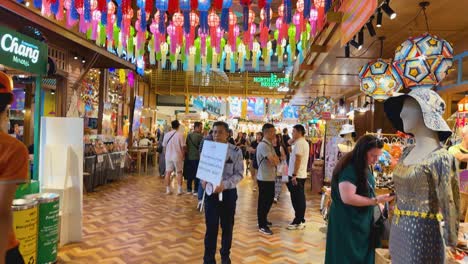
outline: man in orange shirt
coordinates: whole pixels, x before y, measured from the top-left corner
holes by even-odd
[[[12,212],[11,207],[17,186],[17,184],[26,182],[28,179],[28,152],[26,148],[21,142],[7,134],[9,125],[9,106],[13,99],[12,89],[13,85],[12,79],[4,73],[0,71],[0,235],[0,264],[20,264],[24,263],[21,255],[19,251],[19,243],[16,239],[13,228]]]

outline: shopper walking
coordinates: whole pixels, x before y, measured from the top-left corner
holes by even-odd
[[[276,154],[280,160],[280,164],[278,164],[275,182],[275,191],[274,202],[277,203],[280,197],[280,195],[282,191],[283,182],[282,180],[282,176],[287,176],[287,170],[289,159],[289,154],[287,148],[282,140],[282,138],[281,134],[277,134],[274,141],[273,142],[273,146]]]
[[[207,196],[206,201],[205,213],[206,227],[205,241],[204,264],[216,264],[215,258],[219,225],[221,224],[222,233],[221,246],[221,256],[222,264],[231,264],[230,251],[233,237],[234,217],[236,208],[237,194],[236,186],[242,180],[244,171],[243,159],[241,150],[232,144],[228,144],[228,151],[221,184],[215,189],[213,194]],[[213,133],[214,141],[221,143],[227,143],[228,133],[229,128],[226,122],[215,122],[213,125]],[[206,182],[202,182],[203,189],[206,187]],[[220,201],[219,193],[222,193],[222,201]]]
[[[9,105],[13,100],[13,95],[12,90],[13,86],[13,82],[9,76],[0,71],[0,263],[13,264],[24,264],[23,259],[19,250],[19,243],[16,238],[13,228],[12,212],[11,208],[17,186],[17,184],[26,182],[28,179],[28,150],[21,142],[7,134],[10,122],[9,117]]]
[[[182,194],[182,178],[184,158],[185,148],[185,142],[183,134],[179,130],[180,124],[178,120],[174,120],[171,124],[173,130],[165,134],[163,142],[163,147],[165,148],[166,170],[165,176],[166,186],[166,194],[172,194],[170,186],[171,180],[171,175],[174,171],[176,174],[178,186],[178,195]]]
[[[373,223],[373,207],[378,204],[391,201],[394,197],[387,194],[374,197],[375,180],[369,167],[374,165],[382,153],[383,142],[373,136],[367,135],[360,138],[352,151],[344,155],[340,160],[333,171],[331,187],[332,204],[330,209],[327,236],[325,264],[332,264],[351,263],[374,264],[374,248],[371,244],[371,227]]]
[[[295,211],[295,219],[288,225],[287,229],[292,230],[301,229],[305,229],[305,217],[306,204],[304,186],[307,176],[307,167],[309,156],[309,145],[305,138],[305,128],[300,124],[293,126],[292,138],[293,142],[288,171],[289,177],[289,182],[286,184],[290,193],[292,205]]]
[[[199,181],[196,177],[197,172],[200,158],[200,146],[203,139],[202,132],[202,122],[194,122],[194,128],[193,132],[188,135],[186,140],[187,152],[187,159],[185,160],[186,166],[185,165],[186,170],[185,172],[187,179],[187,194],[197,195],[198,191]]]
[[[257,179],[258,185],[258,200],[257,215],[259,230],[262,233],[268,235],[272,235],[273,233],[268,226],[270,224],[268,220],[268,214],[273,203],[275,190],[276,167],[279,163],[279,159],[273,147],[272,142],[275,138],[275,130],[274,125],[268,123],[262,126],[262,131],[264,136],[262,141],[258,145],[256,152],[256,158],[258,165]]]

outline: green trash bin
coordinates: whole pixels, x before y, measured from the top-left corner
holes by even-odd
[[[38,237],[37,263],[40,264],[52,263],[56,262],[57,258],[59,234],[59,195],[54,193],[40,193],[26,196],[26,198],[35,200],[39,203]]]

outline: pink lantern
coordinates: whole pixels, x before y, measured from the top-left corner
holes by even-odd
[[[309,20],[310,22],[315,21],[317,21],[318,17],[318,13],[317,9],[313,8],[312,8],[310,12],[310,16]]]
[[[219,29],[220,19],[218,15],[214,12],[212,11],[208,16],[208,23],[210,30],[210,34],[212,46],[216,47],[216,48],[219,53],[219,38],[217,35],[217,29]]]
[[[107,5],[108,10],[108,14],[114,14],[116,10],[116,5],[111,1],[109,1]]]
[[[175,12],[172,18],[172,19],[174,26],[178,27],[182,27],[184,22],[184,18],[182,14],[183,13],[178,12],[176,14]]]
[[[177,45],[179,45],[183,42],[183,38],[182,29],[184,22],[184,17],[182,13],[178,12],[175,12],[172,18],[173,24],[173,25],[175,28],[175,38],[171,38],[171,46],[173,41],[175,41]]]
[[[257,27],[255,23],[252,23],[250,27],[250,33],[253,37],[256,33],[256,31]]]

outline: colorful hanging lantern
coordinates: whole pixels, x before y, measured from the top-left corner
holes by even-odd
[[[304,19],[308,19],[310,18],[311,2],[313,0],[303,0],[304,3],[303,12]]]
[[[293,17],[293,23],[296,27],[296,33],[295,38],[296,42],[299,42],[302,32],[304,25],[304,21],[302,12],[296,12],[294,16]]]
[[[324,10],[325,4],[325,0],[314,0],[314,6],[317,11],[317,27],[318,29],[322,29],[324,22],[324,16],[325,12]]]
[[[235,29],[237,22],[237,16],[231,11],[230,13],[229,11],[229,15],[228,42],[230,43],[231,49],[234,53],[236,50],[236,38],[239,33],[237,29],[237,33],[236,35]]]
[[[189,15],[189,23],[190,29],[189,34],[187,34],[185,35],[186,49],[185,48],[186,54],[189,54],[189,48],[193,46],[195,35],[195,29],[199,24],[199,19],[198,15],[194,12],[192,11]],[[185,17],[184,20],[184,27],[186,23],[185,22]],[[205,41],[206,39],[206,34],[204,34],[205,36]]]
[[[391,61],[387,61],[382,59],[377,59],[366,64],[362,67],[359,73],[360,84],[360,88],[363,93],[379,101],[383,101],[392,96],[397,92],[401,90],[403,86],[401,79],[396,70],[392,65]]]
[[[200,19],[200,27],[203,33],[207,34],[209,30],[208,19],[208,11],[211,5],[211,1],[209,0],[198,0],[198,8]]]
[[[176,13],[175,12],[172,18],[173,26],[175,27],[175,31],[174,35],[175,39],[171,39],[171,44],[174,40],[175,41],[177,46],[181,46],[183,39],[182,28],[184,24],[184,16],[179,12]]]
[[[210,29],[210,33],[211,41],[212,46],[216,47],[219,52],[219,40],[217,36],[217,30],[220,23],[220,19],[216,13],[215,12],[211,12],[208,17],[208,24]]]
[[[437,85],[445,78],[453,63],[453,49],[450,43],[445,40],[429,34],[424,34],[424,35],[410,38],[397,47],[393,64],[403,81],[404,88],[431,88]]]
[[[311,28],[311,38],[315,37],[316,35],[317,27],[318,13],[317,9],[313,8],[310,11],[310,15],[309,20]]]

